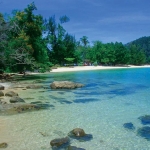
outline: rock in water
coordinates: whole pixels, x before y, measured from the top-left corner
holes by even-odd
[[[58,138],[51,141],[50,140],[50,145],[53,147],[60,147],[66,145],[70,144],[69,143],[69,138],[67,137],[63,138]]]
[[[145,115],[138,118],[139,119],[140,119],[142,124],[145,125],[150,124],[150,115]]]
[[[0,92],[0,97],[3,96],[4,96],[4,94],[1,90]]]
[[[25,88],[30,89],[39,89],[44,87],[41,85],[36,85],[32,84],[34,85],[29,85]]]
[[[6,93],[5,92],[5,96],[11,97],[15,96],[19,96],[17,95],[19,94],[12,91],[10,91]]]
[[[83,87],[84,85],[79,83],[75,83],[70,81],[54,81],[51,85],[50,83],[50,87],[53,89],[73,89]]]
[[[76,139],[82,142],[87,141],[89,141],[94,138],[93,137],[91,134],[86,134],[83,129],[79,128],[76,128],[74,129],[68,133],[68,136],[71,138]]]
[[[74,136],[78,137],[82,137],[86,135],[83,129],[79,128],[76,128],[72,130],[72,132],[74,135]]]
[[[145,126],[143,127],[138,129],[137,132],[138,135],[148,140],[150,140],[150,127],[149,126]]]
[[[4,90],[6,88],[2,85],[0,85],[0,90]]]
[[[135,129],[134,125],[130,122],[129,123],[125,123],[124,122],[123,127],[130,130],[134,130]]]
[[[66,149],[69,150],[84,150],[86,149],[76,147],[74,146],[70,146]]]
[[[11,103],[24,102],[26,102],[24,100],[17,96],[13,96],[10,100],[10,104]]]
[[[0,143],[0,148],[7,148],[8,144],[4,142],[5,143]]]

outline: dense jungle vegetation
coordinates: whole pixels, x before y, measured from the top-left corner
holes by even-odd
[[[69,34],[64,28],[63,24],[68,22],[69,18],[66,16],[61,16],[58,23],[55,18],[55,16],[52,16],[47,19],[40,15],[35,15],[34,13],[37,9],[34,3],[30,3],[24,10],[20,11],[13,11],[11,15],[7,18],[0,12],[0,68],[1,72],[22,72],[28,70],[38,70],[39,72],[43,72],[50,69],[50,67],[57,65],[61,66],[65,64],[70,64],[84,65],[85,63],[88,65],[124,65],[129,64],[138,65],[142,65],[150,62],[150,37],[144,37],[129,43],[125,45],[120,42],[112,43],[103,43],[100,41],[95,41],[91,44],[89,44],[88,37],[85,36],[81,37],[79,41],[76,40],[74,35]]]

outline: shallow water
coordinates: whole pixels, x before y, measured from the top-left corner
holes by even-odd
[[[41,84],[48,87],[51,82],[55,80],[67,80],[85,84],[84,88],[72,90],[51,90],[50,88],[46,89],[31,89],[20,91],[19,95],[28,103],[37,101],[41,101],[50,105],[49,109],[31,112],[8,116],[0,116],[0,142],[7,142],[8,146],[7,150],[51,150],[49,142],[55,138],[64,137],[73,129],[79,127],[84,129],[87,134],[92,134],[94,138],[90,141],[82,142],[75,139],[71,139],[71,145],[83,148],[87,150],[150,150],[150,141],[147,140],[137,135],[137,129],[143,126],[138,118],[143,115],[150,115],[150,68],[134,69],[128,69],[106,70],[72,72],[44,74],[40,76],[40,79],[44,79]],[[122,124],[131,122],[135,125],[135,130],[131,131],[124,128]]]

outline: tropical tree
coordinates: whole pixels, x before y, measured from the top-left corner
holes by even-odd
[[[50,45],[49,58],[53,63],[54,64],[64,64],[64,58],[71,57],[69,58],[75,57],[74,55],[75,47],[76,49],[76,44],[75,37],[65,32],[67,31],[63,28],[62,24],[68,22],[69,20],[70,19],[66,16],[64,16],[60,17],[60,21],[61,22],[57,23],[56,22],[55,16],[51,16],[53,17],[50,17],[46,24],[47,34],[48,44]]]
[[[81,38],[80,37],[81,45],[84,47],[81,48],[82,54],[82,60],[83,62],[86,58],[87,48],[89,41],[88,42],[88,37],[84,36]]]

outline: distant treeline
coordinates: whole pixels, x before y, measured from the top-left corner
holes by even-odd
[[[35,15],[33,12],[37,9],[34,3],[32,3],[23,10],[21,11],[13,11],[11,15],[6,18],[4,16],[1,12],[0,15],[0,68],[1,72],[23,72],[27,70],[38,70],[41,72],[51,69],[49,68],[56,65],[72,64],[85,65],[83,64],[92,65],[90,64],[97,65],[121,65],[130,64],[137,65],[141,65],[150,62],[150,37],[147,38],[145,37],[125,45],[121,43],[109,43],[105,44],[99,41],[95,41],[92,46],[89,44],[88,37],[85,36],[81,37],[79,41],[76,40],[74,36],[70,34],[64,29],[63,24],[69,22],[69,17],[65,16],[60,17],[59,22],[56,21],[55,16],[48,17],[50,19],[45,19],[40,15]]]

